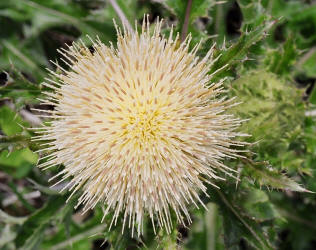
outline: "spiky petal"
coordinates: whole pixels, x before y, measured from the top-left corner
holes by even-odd
[[[93,53],[83,44],[76,44],[61,52],[64,62],[69,65],[69,70],[62,69],[60,74],[52,72],[59,81],[49,80],[45,85],[55,91],[46,93],[47,97],[42,103],[55,105],[55,109],[50,116],[53,120],[49,126],[45,126],[38,140],[50,141],[46,150],[50,153],[39,166],[43,168],[63,164],[65,168],[56,176],[63,176],[61,181],[71,178],[65,188],[75,193],[82,189],[83,193],[79,199],[78,204],[84,204],[84,210],[94,208],[99,201],[105,204],[105,216],[112,210],[114,213],[112,223],[117,221],[119,214],[123,215],[123,229],[126,224],[134,230],[135,224],[140,235],[145,214],[149,215],[153,223],[165,228],[169,233],[171,226],[170,207],[174,211],[179,222],[191,221],[187,206],[203,202],[199,199],[199,191],[206,193],[205,181],[213,184],[215,180],[222,179],[215,174],[220,170],[230,175],[233,170],[221,163],[224,158],[237,156],[236,150],[230,149],[232,145],[243,145],[233,139],[239,135],[234,129],[240,125],[240,120],[223,113],[233,102],[221,97],[222,83],[211,83],[211,77],[208,73],[210,66],[215,60],[212,56],[212,48],[201,61],[196,55],[198,46],[189,52],[190,37],[181,43],[176,39],[172,40],[172,31],[168,39],[161,35],[161,22],[157,22],[152,35],[149,30],[149,23],[144,21],[140,35],[137,31],[133,34],[118,32],[117,48],[105,46],[99,39],[93,43]]]

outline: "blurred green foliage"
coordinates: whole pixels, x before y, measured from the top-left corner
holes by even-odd
[[[107,225],[111,216],[105,217],[105,223],[101,224],[102,205],[84,215],[80,214],[80,208],[74,209],[77,197],[65,202],[69,195],[66,191],[59,194],[62,184],[50,189],[49,180],[62,166],[41,172],[35,167],[40,153],[34,152],[42,147],[30,139],[34,132],[28,128],[39,126],[39,119],[35,116],[43,88],[41,83],[48,74],[45,68],[57,70],[51,61],[63,65],[56,50],[80,39],[90,45],[87,35],[93,38],[97,36],[106,44],[117,39],[112,19],[120,24],[117,13],[107,0],[16,0],[0,2],[0,99],[0,249],[178,249],[314,249],[316,240],[316,195],[308,191],[316,191],[315,165],[316,155],[315,115],[316,93],[314,89],[316,74],[316,6],[315,1],[301,0],[240,0],[234,1],[192,0],[187,29],[192,35],[192,45],[202,40],[199,55],[203,56],[215,42],[218,59],[210,69],[214,82],[224,78],[229,96],[236,96],[241,103],[230,111],[248,120],[240,130],[253,136],[247,138],[249,152],[244,153],[248,158],[226,162],[238,171],[238,180],[225,175],[227,181],[217,183],[221,189],[209,188],[210,197],[201,197],[209,210],[190,208],[194,223],[186,228],[174,222],[174,228],[170,236],[160,229],[155,236],[150,222],[145,222],[144,236],[131,238],[131,231],[125,230],[123,235],[119,224],[108,231]],[[172,24],[176,31],[181,33],[186,19],[187,0],[148,1],[142,0],[116,0],[132,26],[135,19],[140,23],[146,12],[150,19],[153,23],[158,16],[166,20],[163,29],[167,33]]]

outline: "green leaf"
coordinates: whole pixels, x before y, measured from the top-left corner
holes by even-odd
[[[203,17],[208,16],[208,11],[215,5],[215,1],[211,0],[192,0],[188,22],[188,34],[191,33],[192,37],[192,43],[193,45],[201,41],[201,39],[206,39],[207,37],[203,30],[196,28],[195,22],[198,17]],[[188,1],[178,0],[168,0],[164,2],[164,3],[178,19],[179,24],[175,28],[175,32],[182,32],[183,27],[185,20],[186,12]]]
[[[238,208],[232,203],[234,200],[233,198],[229,199],[223,191],[216,189],[216,196],[218,200],[218,204],[220,205],[220,210],[223,214],[224,222],[224,235],[226,248],[230,248],[234,249],[239,244],[242,236],[252,247],[258,249],[274,249],[274,248],[270,241],[268,236],[262,229],[258,223],[253,219],[244,211],[239,206]],[[233,194],[230,192],[228,193],[231,195]]]
[[[23,196],[20,192],[19,190],[18,192],[17,186],[12,182],[11,181],[8,185],[12,190],[15,195],[16,195],[18,199],[28,211],[33,212],[35,211],[35,209]]]
[[[25,123],[19,115],[7,106],[2,106],[0,109],[0,127],[3,132],[7,135],[9,136],[14,135],[23,131],[23,128],[20,126],[24,124],[25,126]]]
[[[27,180],[33,184],[34,186],[33,188],[36,190],[40,191],[42,193],[49,195],[56,195],[54,196],[61,195],[65,195],[65,192],[60,192],[49,187],[44,186],[38,183],[32,179],[28,178]],[[48,183],[47,185],[49,185]]]
[[[94,216],[89,216],[83,221],[77,224],[73,219],[73,215],[71,210],[69,209],[68,213],[61,217],[62,221],[58,222],[56,228],[56,233],[48,235],[44,240],[41,245],[41,249],[64,249],[71,246],[75,250],[77,245],[86,246],[90,246],[86,248],[90,248],[93,240],[101,238],[103,240],[107,239],[108,235],[112,233],[119,237],[127,237],[126,233],[123,236],[120,230],[116,230],[116,228],[112,228],[111,233],[104,230],[108,225],[107,221],[101,224],[100,223],[103,213],[100,207],[96,207],[92,213],[90,214]]]
[[[93,227],[71,236],[66,240],[53,245],[52,247],[56,250],[62,250],[66,248],[67,247],[71,247],[72,245],[72,249],[81,250],[90,249],[92,244],[93,239],[98,238],[94,235],[98,234],[103,231],[106,226],[107,225],[101,224],[97,225]]]
[[[288,232],[288,237],[286,237],[284,241],[280,242],[279,247],[283,249],[312,249],[313,243],[312,243],[315,238],[316,232],[316,218],[314,212],[315,208],[314,203],[315,198],[315,194],[300,194],[289,192],[285,195],[279,192],[271,192],[269,194],[270,198],[278,212],[284,218],[277,221],[277,227],[279,232]],[[315,181],[315,178],[310,178],[310,179]]]
[[[264,185],[268,186],[272,188],[286,190],[301,192],[310,192],[293,180],[282,174],[266,162],[254,162],[250,160],[243,160],[243,161],[246,165],[245,172],[246,170],[247,176],[249,176],[257,182],[258,182],[260,186]]]
[[[9,153],[16,150],[20,150],[24,148],[29,148],[34,151],[34,150],[38,150],[39,148],[38,144],[30,141],[30,136],[28,135],[22,135],[4,136],[0,135],[0,151],[4,150],[8,150]]]
[[[220,56],[218,60],[213,64],[210,70],[210,74],[213,74],[213,81],[218,80],[226,76],[232,75],[232,69],[242,60],[244,60],[248,53],[250,48],[265,37],[267,33],[275,23],[275,21],[267,21],[263,20],[260,25],[257,26],[251,30],[243,33],[239,38],[237,42],[232,45],[227,49],[225,48],[221,50],[217,50],[214,57]]]
[[[314,47],[311,49],[303,55],[302,56],[298,63],[298,67],[305,73],[307,77],[312,78],[316,78],[316,69],[315,65],[316,59],[316,47]],[[314,102],[313,104],[315,104]]]
[[[55,215],[60,212],[60,208],[68,206],[64,206],[67,198],[66,196],[52,196],[49,200],[44,206],[44,207],[38,210],[27,219],[23,224],[20,230],[19,230],[17,238],[15,240],[16,245],[19,249],[28,250],[32,249],[36,249],[41,240],[44,235],[43,232],[54,218]]]
[[[37,154],[33,153],[29,148],[23,148],[25,149],[16,150],[10,153],[6,150],[1,151],[0,156],[0,168],[1,170],[6,172],[13,176],[15,178],[21,178],[25,177],[37,162],[38,158]]]
[[[289,37],[286,41],[281,48],[277,48],[277,49],[272,51],[269,53],[267,53],[265,63],[268,67],[268,69],[272,72],[280,75],[285,74],[289,74],[291,73],[291,69],[295,61],[299,54],[298,49],[297,51],[295,43],[293,37]]]
[[[250,135],[250,137],[243,139],[253,144],[252,151],[255,152],[254,159],[260,161],[268,160],[275,169],[284,169],[294,171],[303,171],[304,153],[302,146],[302,138],[304,122],[304,110],[305,106],[302,99],[302,91],[298,89],[293,85],[281,79],[275,74],[268,71],[262,70],[249,71],[249,70],[240,71],[241,77],[231,83],[229,95],[232,97],[237,96],[240,103],[230,110],[233,114],[243,119],[249,119],[249,121],[243,123],[239,130]]]
[[[39,79],[43,79],[44,75],[43,67],[48,65],[40,65],[43,60],[38,60],[42,58],[40,55],[35,61],[31,54],[32,50],[25,45],[25,43],[21,43],[21,40],[16,37],[12,37],[9,39],[0,40],[0,45],[2,48],[3,55],[0,59],[0,66],[3,68],[8,70],[11,66],[12,63],[14,63],[15,67],[19,68],[21,71],[26,72],[35,76]],[[40,53],[35,53],[38,54]]]
[[[189,22],[191,26],[195,20],[199,17],[206,16],[208,15],[208,10],[216,3],[212,0],[193,0],[191,5],[189,21]],[[182,27],[187,7],[188,1],[176,0],[166,0],[166,4],[179,19],[180,24]]]
[[[242,13],[243,19],[243,25],[249,25],[256,24],[262,17],[266,15],[266,12],[262,5],[262,1],[252,0],[238,0],[238,3],[240,7]]]
[[[33,37],[38,34],[34,32],[39,32],[50,27],[52,27],[59,23],[66,24],[70,24],[81,30],[84,35],[82,38],[86,40],[85,36],[89,35],[93,38],[98,35],[100,39],[104,41],[113,40],[115,32],[114,27],[111,22],[98,22],[94,21],[91,25],[88,20],[85,19],[88,13],[76,5],[63,2],[58,2],[50,0],[43,2],[44,1],[28,0],[17,0],[18,7],[25,6],[31,10],[32,14],[32,27],[37,28],[31,33]],[[37,17],[41,17],[38,19]],[[72,10],[75,9],[76,11]]]
[[[104,42],[111,40],[115,40],[115,29],[112,20],[107,19],[99,20],[91,18],[88,11],[79,7],[79,5],[72,2],[58,1],[49,0],[45,1],[31,0],[18,0],[14,1],[9,1],[3,8],[12,10],[11,12],[3,11],[0,14],[13,18],[14,16],[18,22],[20,16],[26,17],[21,25],[22,27],[21,35],[16,33],[8,38],[0,39],[0,45],[2,49],[3,56],[0,57],[0,67],[7,70],[11,67],[11,62],[21,71],[30,74],[39,81],[42,81],[45,75],[44,69],[50,66],[43,47],[43,40],[40,35],[46,30],[58,27],[67,27],[71,26],[81,34],[81,38],[89,46],[91,43],[87,36],[88,34],[93,40],[97,36]]]
[[[12,65],[10,65],[10,69],[8,73],[9,77],[9,80],[6,85],[0,87],[0,98],[7,99],[9,98],[14,104],[16,110],[18,110],[25,107],[26,104],[33,104],[37,103],[36,97],[39,97],[41,94],[41,85],[33,83],[26,79],[24,75]],[[16,65],[18,63],[15,61]],[[20,123],[23,124],[25,123]]]
[[[255,189],[254,187],[251,187],[251,183],[250,185],[246,187],[244,192],[242,192],[242,199],[241,197],[240,203],[245,210],[249,213],[249,215],[253,217],[256,221],[261,222],[269,220],[272,220],[279,216],[279,215],[273,205],[270,201],[268,195],[262,190]]]

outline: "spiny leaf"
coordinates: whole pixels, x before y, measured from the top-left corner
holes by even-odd
[[[214,74],[213,78],[214,80],[219,79],[226,76],[231,75],[230,70],[240,61],[245,59],[250,48],[255,44],[264,38],[267,34],[267,33],[276,22],[277,21],[272,21],[266,20],[268,21],[262,21],[262,23],[255,28],[250,31],[243,33],[240,37],[237,42],[232,45],[228,48],[224,48],[223,50],[218,50],[215,56],[220,56],[218,60],[213,64],[210,70],[210,74]],[[223,69],[219,71],[219,69]]]
[[[253,0],[238,0],[238,3],[240,7],[242,13],[243,19],[243,24],[253,24],[255,23],[264,16],[266,15],[265,10],[262,5],[262,3],[261,1]]]
[[[12,136],[22,132],[23,130],[22,126],[20,125],[27,125],[27,123],[14,111],[7,106],[2,106],[0,109],[0,128],[4,133],[5,134],[9,136]]]
[[[267,53],[265,63],[268,67],[271,72],[281,75],[283,74],[287,74],[291,73],[291,68],[295,62],[295,61],[299,54],[299,52],[296,48],[295,44],[294,39],[295,38],[291,37],[286,40],[286,42],[281,47]]]
[[[287,82],[271,72],[263,70],[246,70],[238,72],[241,74],[240,78],[231,83],[230,96],[238,96],[238,100],[242,103],[232,108],[231,112],[239,117],[250,120],[241,125],[240,130],[245,133],[252,135],[245,139],[254,145],[252,150],[256,153],[256,160],[262,161],[268,159],[274,168],[305,172],[303,166],[305,156],[301,138],[303,133],[304,119],[304,104],[302,98],[302,91],[298,89],[292,84]]]
[[[255,162],[251,160],[247,159],[243,159],[243,161],[246,165],[247,169],[246,171],[248,176],[249,176],[261,185],[265,185],[272,188],[286,190],[301,192],[310,192],[298,184],[298,183],[284,175],[280,173],[274,168],[266,162]]]

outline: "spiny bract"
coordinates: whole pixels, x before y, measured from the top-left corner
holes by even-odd
[[[117,223],[118,216],[122,214],[123,226],[137,228],[138,234],[142,233],[143,218],[147,213],[155,227],[156,223],[170,232],[171,228],[171,207],[180,223],[190,222],[188,207],[192,203],[197,206],[196,202],[203,204],[199,197],[199,191],[207,192],[205,181],[213,185],[212,180],[222,179],[215,174],[219,170],[229,175],[233,170],[221,163],[224,158],[238,156],[237,151],[229,147],[244,144],[233,139],[240,134],[234,131],[242,121],[222,112],[232,105],[232,101],[218,96],[223,92],[222,83],[211,83],[211,77],[208,73],[210,66],[215,60],[212,55],[213,47],[201,61],[196,55],[198,45],[189,51],[190,36],[181,44],[177,36],[173,41],[172,32],[167,39],[160,33],[162,22],[157,22],[151,34],[148,21],[143,21],[141,34],[118,30],[117,48],[105,46],[100,40],[93,42],[93,53],[83,44],[75,44],[60,51],[69,70],[61,69],[61,73],[50,72],[59,80],[48,80],[44,85],[52,89],[42,103],[56,106],[50,115],[52,122],[39,130],[40,135],[35,139],[49,141],[45,150],[50,153],[42,158],[42,163],[38,166],[45,168],[63,164],[64,168],[57,176],[63,175],[62,181],[71,178],[65,188],[75,193],[82,189],[83,193],[79,199],[78,204],[84,204],[84,211],[95,207],[99,201],[105,204],[104,216],[113,211],[113,222]]]

